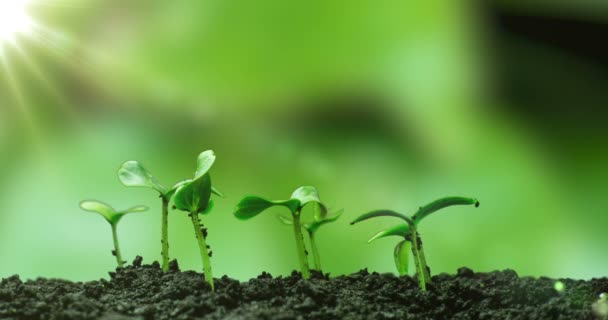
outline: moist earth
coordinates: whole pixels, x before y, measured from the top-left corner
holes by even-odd
[[[314,272],[309,280],[303,280],[300,273],[294,272],[288,277],[273,277],[266,272],[244,283],[225,276],[215,280],[216,292],[211,291],[202,274],[191,271],[180,272],[176,261],[172,261],[170,272],[163,273],[157,262],[143,266],[141,257],[137,257],[132,265],[110,273],[110,280],[80,282],[52,279],[22,280],[16,275],[0,281],[0,319],[123,319],[127,320],[146,319],[602,319],[602,304],[598,309],[598,295],[608,291],[608,278],[584,280],[560,279],[565,289],[558,293],[555,288],[555,279],[545,278],[520,277],[512,270],[476,273],[467,268],[460,268],[455,275],[441,274],[434,276],[427,292],[420,291],[414,278],[408,276],[398,277],[392,274],[381,274],[364,270],[348,275],[334,277]]]

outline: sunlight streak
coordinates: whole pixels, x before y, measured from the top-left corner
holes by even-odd
[[[22,91],[17,78],[6,56],[5,47],[0,45],[0,64],[2,65],[7,82],[15,104],[19,109],[23,117],[24,122],[28,130],[27,131],[38,148],[40,146],[41,138],[36,122],[30,109],[28,108],[25,96]]]
[[[27,33],[31,28],[32,22],[25,9],[27,2],[26,0],[2,0],[0,3],[0,43],[7,41],[10,42],[14,42],[16,38],[14,38],[17,33]]]
[[[31,72],[51,95],[57,100],[59,106],[68,117],[71,122],[77,124],[77,117],[75,112],[69,106],[68,102],[58,89],[44,72],[34,60],[30,56],[25,50],[23,50],[19,44],[15,44],[14,47],[18,52],[22,60]]]

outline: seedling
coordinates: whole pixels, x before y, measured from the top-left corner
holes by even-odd
[[[119,211],[104,203],[93,200],[88,200],[80,202],[80,206],[83,210],[97,213],[101,215],[111,226],[113,239],[114,249],[112,252],[117,261],[118,267],[123,267],[124,263],[122,258],[117,235],[117,224],[125,214],[137,212],[143,212],[149,209],[145,206],[136,206],[125,210]]]
[[[130,160],[123,163],[118,171],[118,176],[123,185],[130,187],[143,187],[150,188],[157,191],[161,200],[161,206],[162,210],[161,219],[162,270],[166,272],[169,268],[169,254],[168,231],[168,208],[171,198],[179,187],[190,180],[187,180],[176,183],[173,187],[167,188],[160,184],[156,178],[137,161]],[[221,196],[223,196],[218,190],[212,189],[213,192]]]
[[[278,200],[272,201],[256,196],[248,196],[242,199],[237,205],[234,214],[237,219],[242,220],[247,220],[254,217],[269,208],[275,206],[283,206],[289,209],[292,218],[290,222],[293,226],[298,257],[303,278],[308,279],[310,276],[310,270],[307,257],[307,252],[303,240],[301,217],[302,209],[309,203],[317,203],[322,210],[326,211],[325,207],[321,202],[316,188],[309,186],[303,186],[296,189],[288,200]]]
[[[407,224],[401,224],[385,230],[381,231],[367,241],[370,242],[388,236],[398,236],[404,238],[396,246],[394,250],[394,257],[397,269],[400,275],[407,274],[409,259],[407,252],[408,248],[411,248],[417,272],[419,285],[422,290],[426,292],[426,284],[431,282],[430,271],[427,265],[424,253],[422,242],[418,230],[418,224],[426,217],[432,213],[446,207],[456,205],[474,205],[478,207],[479,203],[476,199],[461,197],[446,197],[432,202],[420,208],[410,217],[394,211],[388,210],[379,210],[370,212],[362,215],[351,222],[351,225],[371,218],[387,216],[396,217],[404,220]]]
[[[187,180],[177,188],[173,199],[175,208],[188,213],[193,225],[202,261],[205,279],[210,285],[212,290],[214,290],[214,282],[210,260],[210,255],[206,241],[206,229],[201,228],[199,214],[208,214],[213,207],[213,202],[210,198],[212,193],[215,193],[211,185],[211,179],[208,172],[216,158],[212,150],[203,151],[198,157],[197,162],[197,169],[194,176],[191,180]]]
[[[330,215],[327,214],[328,211],[325,207],[315,203],[314,205],[315,211],[312,222],[302,224],[303,228],[307,231],[309,237],[310,245],[311,250],[313,254],[314,269],[321,272],[322,268],[320,259],[320,255],[316,244],[315,235],[318,230],[321,226],[331,222],[335,222],[343,213],[343,208],[337,211]],[[290,218],[282,215],[278,215],[281,222],[287,225],[292,225],[294,221]]]

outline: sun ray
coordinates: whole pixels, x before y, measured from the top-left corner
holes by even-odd
[[[48,77],[31,56],[16,42],[13,47],[18,51],[20,57],[30,71],[44,87],[57,101],[58,105],[67,116],[69,120],[72,124],[78,124],[77,117],[76,113],[70,108],[70,104],[55,85],[50,81]]]
[[[4,45],[0,44],[0,63],[3,68],[7,83],[15,105],[19,110],[23,118],[24,124],[27,128],[27,132],[36,149],[41,149],[41,135],[38,129],[37,122],[27,104],[27,101],[23,92],[20,86],[20,84],[8,60],[6,53],[6,49]]]

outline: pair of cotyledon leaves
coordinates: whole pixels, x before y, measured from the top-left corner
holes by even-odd
[[[207,213],[213,205],[210,199],[211,193],[221,196],[224,195],[211,185],[211,179],[208,173],[216,158],[213,150],[208,150],[199,154],[197,161],[197,168],[193,178],[181,181],[177,183],[169,189],[160,184],[156,178],[137,161],[127,161],[119,169],[118,174],[120,181],[126,186],[151,188],[159,192],[167,201],[173,197],[176,208],[183,211],[201,213]]]
[[[368,242],[371,242],[380,238],[391,236],[407,237],[410,233],[410,225],[416,226],[426,217],[432,213],[446,207],[456,205],[472,205],[479,206],[479,201],[473,198],[459,197],[446,197],[432,202],[420,208],[415,214],[410,217],[391,210],[379,210],[370,212],[362,215],[350,223],[353,224],[372,218],[377,217],[388,216],[400,218],[406,221],[408,224],[401,224],[379,232],[369,239]]]
[[[269,200],[255,196],[248,196],[244,198],[238,203],[234,213],[235,217],[241,220],[247,220],[259,214],[270,207],[277,206],[285,206],[294,214],[299,214],[304,207],[310,203],[316,203],[313,222],[304,225],[305,228],[312,232],[316,231],[323,224],[337,220],[343,212],[341,210],[329,216],[327,207],[321,201],[317,189],[311,186],[303,186],[296,189],[288,200]],[[294,223],[288,217],[278,216],[286,224]]]
[[[139,212],[143,212],[148,210],[148,207],[142,205],[129,208],[129,209],[118,211],[109,205],[99,201],[93,200],[85,200],[80,203],[80,207],[84,210],[97,213],[104,217],[111,225],[116,225],[125,214]]]

